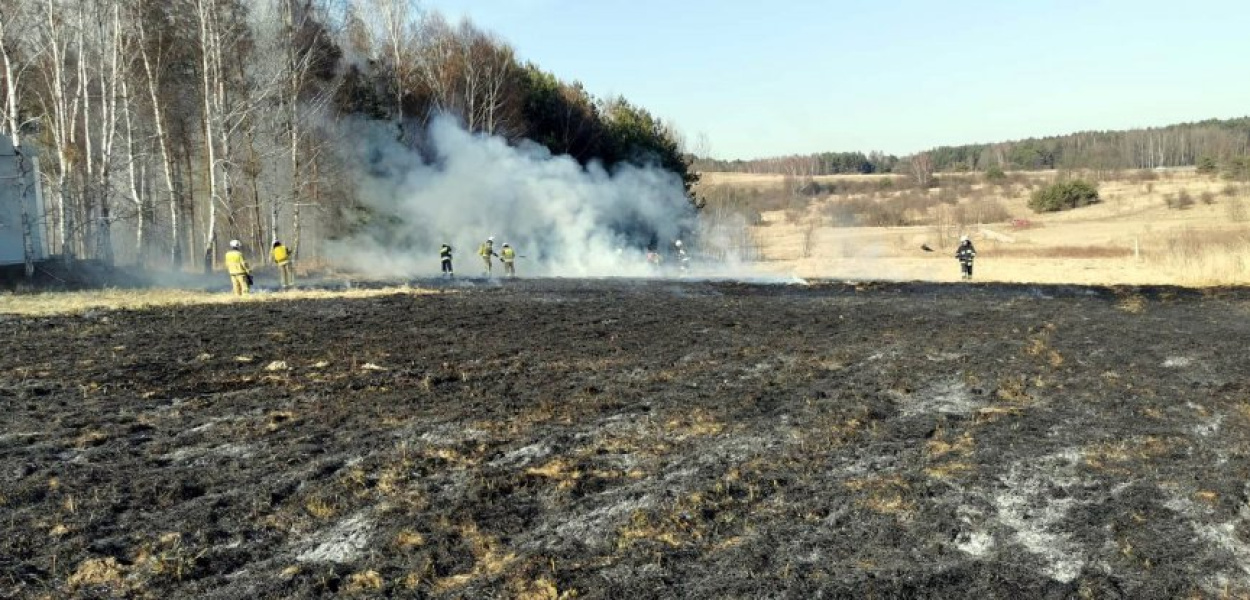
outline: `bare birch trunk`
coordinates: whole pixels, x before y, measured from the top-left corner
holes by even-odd
[[[199,21],[201,52],[202,90],[204,106],[203,120],[206,154],[206,175],[208,179],[208,200],[209,210],[203,260],[204,273],[211,273],[216,249],[216,205],[218,201],[218,194],[216,172],[216,152],[214,134],[214,105],[213,98],[216,87],[213,83],[213,60],[211,56],[214,51],[212,13],[213,7],[205,0],[198,0],[197,5]]]
[[[161,155],[161,161],[170,220],[170,229],[171,263],[176,267],[181,264],[180,221],[179,199],[175,189],[172,170],[174,159],[169,151],[169,144],[164,127],[165,112],[158,93],[159,81],[148,52],[146,34],[141,21],[137,19],[138,24],[136,30],[138,37],[137,43],[140,51],[140,58],[144,67],[145,79],[152,107],[153,119],[158,145]]]

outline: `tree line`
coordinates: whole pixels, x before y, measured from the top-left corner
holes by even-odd
[[[211,270],[223,239],[242,239],[255,253],[281,237],[296,256],[315,253],[319,241],[342,233],[343,213],[360,209],[344,165],[333,149],[348,134],[334,125],[349,117],[393,121],[397,139],[421,152],[426,124],[437,115],[451,115],[470,131],[501,136],[515,143],[527,138],[582,162],[655,164],[680,174],[688,190],[696,182],[675,127],[622,97],[597,98],[533,64],[520,62],[512,46],[466,19],[456,24],[410,0],[9,0],[0,4],[0,131],[38,157],[47,211],[32,222],[43,230],[51,253],[66,257],[181,267],[199,262]]]
[[[889,173],[912,174],[917,160],[930,163],[931,170],[941,172],[987,171],[992,168],[1015,170],[1074,169],[1083,170],[1146,169],[1214,164],[1224,165],[1237,163],[1241,157],[1250,156],[1250,117],[1223,120],[1215,119],[1160,127],[1117,131],[1093,131],[996,143],[938,147],[904,158],[874,152],[866,155],[858,152],[824,153],[732,161],[696,158],[692,162],[698,170],[780,174],[801,177],[854,173]]]
[[[705,157],[691,157],[692,166],[696,171],[723,172],[736,172],[762,174],[780,174],[798,177],[809,177],[823,175],[890,173],[900,166],[900,159],[896,156],[875,151],[867,154],[860,152],[830,152],[802,155],[794,155],[744,160],[722,160]]]

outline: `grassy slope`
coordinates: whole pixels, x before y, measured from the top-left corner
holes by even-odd
[[[1244,221],[1250,189],[1237,186],[1235,196],[1225,194],[1229,182],[1188,171],[1174,171],[1155,175],[1130,173],[1099,183],[1103,204],[1063,213],[1036,215],[1026,207],[1029,191],[1023,184],[1004,188],[979,184],[961,194],[960,205],[968,206],[972,195],[1000,202],[1013,217],[1028,219],[1034,227],[1018,230],[1003,222],[967,226],[978,248],[977,279],[1010,282],[1164,284],[1206,285],[1250,282],[1250,269],[1243,258],[1250,250],[1250,226]],[[763,214],[764,224],[751,231],[767,270],[807,277],[957,280],[959,267],[951,256],[958,227],[940,228],[934,224],[908,227],[833,227],[827,215],[829,207],[840,198],[814,198],[803,215],[774,210]],[[782,186],[782,176],[705,172],[702,184],[762,188]],[[1183,191],[1193,197],[1194,205],[1182,210],[1168,208],[1168,200]],[[1032,185],[1041,185],[1057,176],[1053,172],[1026,174]],[[940,190],[934,190],[928,218],[936,221]],[[817,181],[834,182],[840,177],[820,177]],[[862,181],[868,176],[846,176],[847,180]],[[1213,204],[1202,202],[1203,193],[1209,193]],[[936,251],[923,252],[921,245],[927,245]]]

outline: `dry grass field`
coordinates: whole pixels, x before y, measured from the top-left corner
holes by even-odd
[[[0,294],[0,315],[10,314],[36,317],[40,316],[93,314],[105,311],[122,310],[132,311],[145,309],[245,303],[259,303],[300,300],[357,299],[400,294],[419,295],[433,293],[433,291],[405,286],[390,286],[370,289],[333,290],[308,289],[273,293],[256,292],[240,298],[228,293],[207,291],[161,288],[110,289],[32,294]]]
[[[942,176],[942,185],[926,193],[886,185],[896,176],[839,176],[814,178],[815,183],[845,187],[835,192],[792,201],[786,209],[760,211],[760,220],[749,233],[762,270],[811,278],[828,278],[957,281],[959,268],[952,256],[958,235],[969,234],[977,247],[976,280],[1043,283],[1224,285],[1250,283],[1250,186],[1184,169],[1163,172],[1124,172],[1102,177],[1083,176],[1097,180],[1103,203],[1062,213],[1035,214],[1026,206],[1031,191],[1060,177],[1057,172],[1013,173],[1009,182],[992,185],[976,174]],[[780,175],[703,173],[703,190],[733,188],[763,195],[778,193],[788,180]],[[907,226],[865,226],[863,217],[848,219],[849,211],[902,202],[907,195]]]

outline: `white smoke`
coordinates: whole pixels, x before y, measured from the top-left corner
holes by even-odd
[[[469,133],[447,116],[433,119],[424,138],[428,158],[398,142],[394,124],[353,120],[345,134],[344,159],[354,167],[355,189],[369,216],[351,237],[331,245],[329,255],[344,267],[378,277],[420,277],[439,272],[438,247],[444,242],[454,247],[456,274],[477,275],[484,269],[476,250],[491,235],[496,253],[508,242],[520,257],[516,265],[521,276],[647,276],[655,274],[644,258],[650,236],[638,237],[639,231],[653,232],[662,253],[694,225],[695,215],[677,175],[657,167],[618,166],[608,170],[596,162],[584,167],[569,156],[554,156],[544,147],[528,141],[513,145],[502,138]]]

